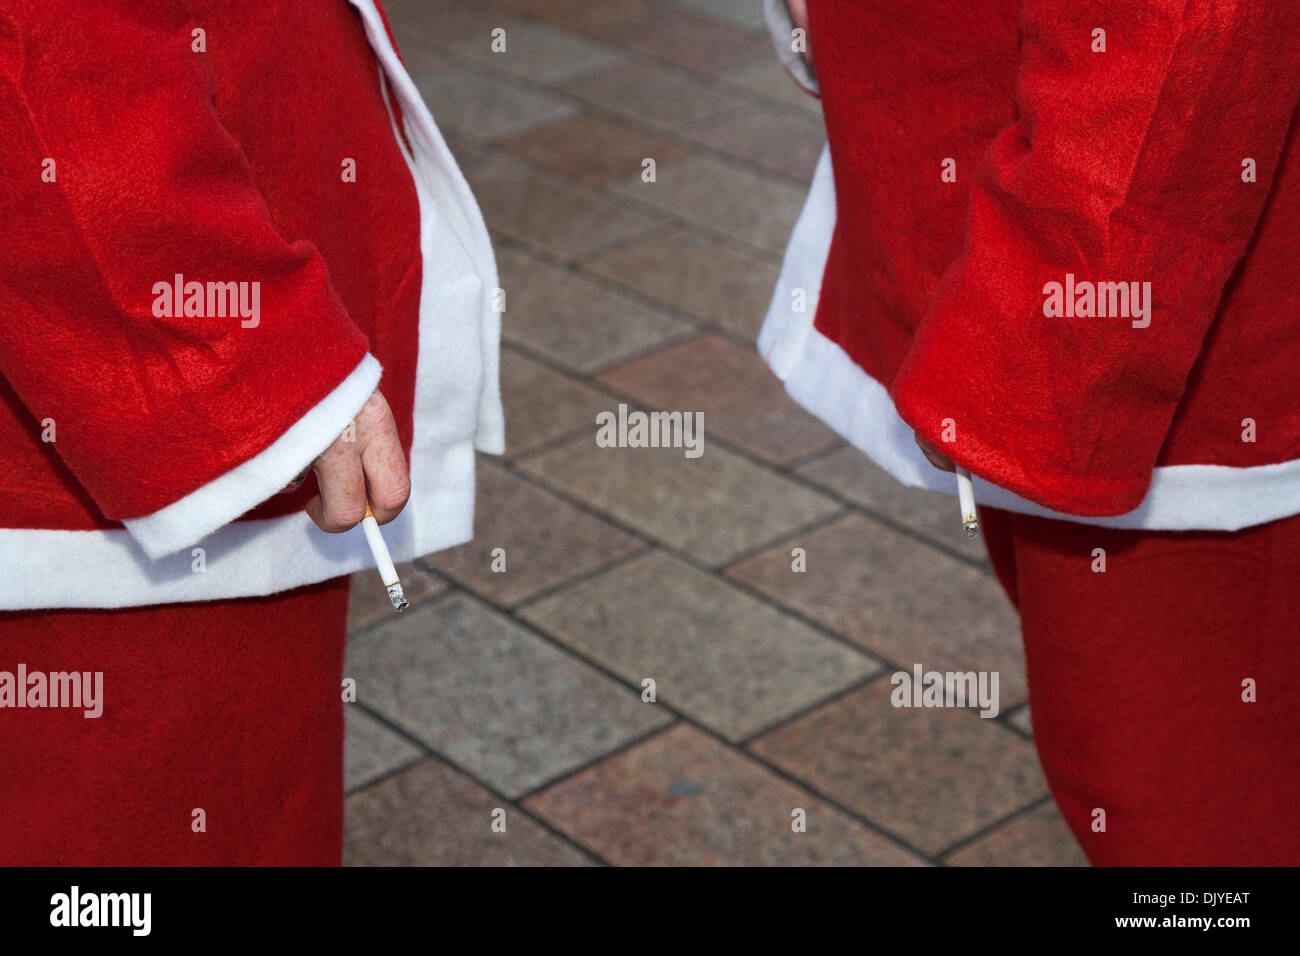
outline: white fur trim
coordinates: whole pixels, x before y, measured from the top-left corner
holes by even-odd
[[[835,343],[818,331],[813,324],[836,215],[834,187],[829,150],[824,148],[807,199],[789,243],[773,300],[758,340],[759,351],[795,401],[822,420],[903,484],[956,496],[955,478],[930,466],[914,442],[913,429],[898,414],[884,386],[866,373]],[[1175,465],[1155,468],[1150,489],[1139,508],[1115,517],[1084,517],[1055,512],[973,475],[976,499],[981,504],[1012,511],[1107,527],[1155,530],[1236,530],[1300,513],[1300,458],[1281,463],[1241,468],[1213,465]],[[805,290],[806,312],[792,311],[793,290]],[[957,510],[954,506],[954,529],[958,528]]]
[[[371,0],[351,0],[362,16],[367,35],[401,105],[414,155],[403,150],[415,183],[420,204],[423,269],[415,392],[410,501],[399,517],[382,528],[394,560],[399,562],[464,543],[473,535],[475,449],[500,453],[505,441],[497,374],[499,319],[486,292],[499,285],[491,245],[476,203],[409,77],[401,67]],[[0,610],[72,607],[109,608],[266,595],[374,567],[361,529],[338,535],[322,533],[303,512],[278,518],[227,523],[188,549],[153,562],[128,530],[76,531],[0,528]],[[164,547],[179,510],[153,525],[140,526],[155,551]],[[227,498],[211,492],[211,504]],[[138,520],[148,522],[169,510]]]
[[[405,152],[418,188],[423,187],[421,210],[446,217],[459,250],[469,256],[485,291],[478,308],[479,321],[472,332],[479,346],[476,358],[465,357],[480,378],[474,440],[476,449],[493,454],[503,454],[505,438],[504,419],[499,386],[499,346],[501,315],[493,308],[492,293],[500,286],[490,237],[476,200],[411,77],[406,73],[390,40],[373,0],[349,0],[361,15],[369,41],[399,103],[415,156]],[[424,292],[429,295],[428,271],[440,261],[430,259],[426,247]]]
[[[379,383],[381,371],[378,361],[368,354],[348,377],[265,450],[177,501],[149,515],[122,522],[152,561],[195,543],[277,493],[330,445],[362,408]]]
[[[6,571],[0,592],[0,610],[65,607],[108,608],[265,595],[373,567],[373,560],[360,527],[336,536],[319,531],[304,512],[273,519],[234,522],[209,535],[190,549],[152,563],[125,530],[81,531],[10,529],[0,530],[0,566]],[[442,486],[434,495],[414,499],[397,519],[382,528],[395,561],[410,560],[416,522],[428,523],[448,547],[471,538],[475,453],[467,441],[444,449],[439,461],[426,463],[425,471],[435,471]],[[384,587],[375,573],[375,588]]]

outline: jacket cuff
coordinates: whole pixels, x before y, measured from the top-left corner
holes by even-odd
[[[1057,513],[1084,517],[1107,517],[1125,514],[1140,506],[1152,481],[1154,458],[1148,463],[1145,449],[1157,442],[1154,411],[1142,425],[1153,430],[1137,439],[1115,426],[1109,432],[1109,440],[1086,449],[1071,441],[1072,434],[1084,430],[1061,421],[1035,421],[1031,416],[1040,409],[1055,410],[1052,383],[1026,379],[997,365],[995,356],[969,356],[984,375],[958,362],[935,361],[935,351],[914,349],[890,390],[899,416],[946,457],[984,480]],[[989,387],[988,379],[1017,383],[1004,388]],[[1086,467],[1071,470],[1060,463],[1086,461]],[[1031,402],[1017,403],[1016,393],[1034,396]],[[949,354],[959,354],[954,340]]]
[[[336,439],[359,412],[379,384],[381,368],[376,358],[367,353],[355,370],[266,449],[175,502],[143,517],[122,520],[124,525],[150,559],[156,560],[188,547],[279,492]]]

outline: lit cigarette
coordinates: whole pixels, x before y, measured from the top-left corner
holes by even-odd
[[[968,537],[974,537],[978,532],[978,522],[972,482],[970,474],[966,469],[960,466],[954,466],[957,482],[959,502],[962,518],[963,527]]]
[[[366,538],[381,578],[386,588],[392,604],[396,611],[400,612],[410,607],[406,599],[395,567],[370,504],[367,499],[365,516],[361,523]]]

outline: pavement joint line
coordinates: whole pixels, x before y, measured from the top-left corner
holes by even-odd
[[[627,533],[642,543],[640,549],[507,606],[449,578],[449,591],[420,602],[420,606],[436,604],[459,592],[481,601],[568,654],[583,661],[632,690],[640,692],[583,655],[518,617],[517,611],[656,551],[665,553],[748,594],[758,600],[887,667],[891,663],[768,596],[724,575],[728,568],[807,531],[797,530],[774,542],[755,546],[751,554],[734,557],[728,564],[712,567],[651,537],[541,479],[511,466],[575,440],[588,426],[583,426],[504,461],[505,470]],[[671,228],[714,241],[766,263],[779,262],[782,256],[642,202],[624,193],[614,193],[604,181],[585,181],[578,188],[624,209],[631,209],[659,222],[643,232],[613,240],[565,260],[513,237],[498,236],[498,242],[552,265],[560,263],[566,269],[695,325],[695,334],[706,330],[741,345],[754,346],[746,338],[707,319],[588,271],[583,264],[619,249],[652,239]],[[588,762],[588,768],[684,722],[870,828],[890,842],[930,862],[946,865],[943,859],[995,829],[1051,800],[1049,793],[933,855],[926,854],[856,813],[849,811],[807,783],[760,758],[747,749],[748,744],[888,674],[887,669],[864,678],[738,742],[731,741],[685,714],[678,714],[675,720]],[[578,110],[577,116],[587,115],[612,120],[673,141],[688,150],[688,155],[706,154],[725,164],[744,167],[758,176],[806,186],[808,182],[760,167],[742,158],[695,141],[676,131],[650,125],[639,118],[599,108],[574,96],[554,84],[529,79],[466,56],[445,45],[430,43],[433,49],[464,70],[533,92],[539,89],[571,101]],[[624,61],[655,65],[684,75],[763,109],[815,121],[811,113],[729,80],[724,73],[712,74],[572,28],[513,9],[509,13],[520,20],[537,23],[572,36],[592,38],[618,50]],[[791,471],[839,449],[826,448],[780,466],[744,452],[724,440],[718,445],[768,471],[778,473],[841,505],[841,511],[813,523],[821,527],[856,512],[960,561],[992,575],[986,563],[974,560]],[[511,348],[569,379],[618,398],[620,394],[592,378],[601,372],[638,359],[626,358],[592,372],[576,372],[512,343]],[[498,151],[522,162],[536,175],[561,177],[565,175],[520,156],[500,145],[504,137],[485,139],[459,129],[455,132],[486,151]],[[598,864],[609,865],[600,855],[519,806],[518,810]],[[513,806],[517,804],[453,762],[403,731],[402,736],[415,742],[428,757],[438,758]],[[1033,739],[1008,720],[1028,705],[1022,702],[1000,715],[999,722],[1022,738]],[[546,782],[518,798],[519,802],[583,770],[578,768]],[[647,357],[693,338],[686,334],[675,342],[663,342],[646,350],[641,357]],[[424,556],[415,560],[416,567],[439,578],[448,579],[446,574],[427,564]],[[389,620],[384,617],[348,635],[349,639],[372,632]],[[400,729],[361,704],[363,710],[396,730]],[[568,84],[582,79],[586,74],[579,74],[556,81]],[[762,58],[758,55],[731,68],[738,69]],[[613,67],[609,65],[591,69],[590,75]],[[738,114],[720,111],[718,117]],[[539,124],[529,129],[538,129],[550,124]],[[564,182],[574,189],[571,177]]]
[[[580,502],[566,491],[534,477],[525,472],[519,472],[520,477],[530,478],[542,488],[578,507],[582,508],[649,545],[653,550],[667,555],[693,568],[747,594],[766,606],[796,619],[825,637],[883,662],[884,658],[794,608],[786,606],[765,592],[756,590],[744,582],[728,577],[723,572],[731,565],[712,566],[705,564],[690,554],[665,543],[656,541],[637,529],[624,523],[614,515]],[[786,536],[767,546],[771,548],[789,538]],[[526,608],[531,602],[520,603],[519,608]],[[839,513],[838,518],[846,517],[846,513]],[[508,467],[514,470],[512,461]]]
[[[911,528],[814,483],[805,478],[751,455],[722,439],[714,437],[708,440],[756,466],[774,472],[809,491],[819,494],[840,507],[834,516],[841,519],[848,513],[856,513],[881,524],[926,547],[939,552],[992,578],[994,573],[986,563],[944,546]],[[649,537],[646,532],[636,531],[609,513],[570,494],[540,477],[524,471],[519,471],[520,476],[567,500],[573,504],[646,539],[663,549],[678,553],[673,546]],[[580,437],[584,433],[577,428],[567,438],[554,440],[531,448],[509,459],[507,466],[524,464]],[[747,559],[781,544],[800,531],[796,529],[760,543],[741,553]],[[742,558],[732,557],[717,565],[709,565],[692,557],[692,563],[711,571],[724,572]],[[615,392],[611,397],[625,402],[631,409],[645,406],[641,403],[634,405]],[[600,389],[602,384],[593,380],[589,384]]]
[[[936,856],[940,858],[946,858],[973,844],[989,834],[1021,817],[1027,816],[1046,803],[1051,803],[1053,799],[1050,791],[1036,799],[1005,816],[987,825],[980,830],[962,839],[945,849]],[[945,866],[950,865],[945,862]]]
[[[737,741],[732,741],[672,704],[657,701],[656,704],[677,717],[678,721],[687,723],[724,745],[767,768],[781,777],[805,790],[888,839],[930,862],[942,865],[937,855],[925,854],[913,845],[873,822],[868,817],[850,810],[812,784],[770,762]],[[638,696],[642,690],[585,653],[568,645],[561,638],[540,626],[519,616],[517,609],[505,609],[488,599],[481,599],[467,591],[463,593],[473,600],[480,601],[516,623],[520,627],[574,659],[581,661]],[[401,732],[402,736],[438,757],[494,793],[500,793],[482,781],[475,775],[432,748],[399,725],[373,713],[374,717],[392,728]],[[886,668],[868,680],[862,681],[863,685],[887,675],[890,667],[899,668],[880,655],[869,655],[885,664]],[[771,733],[798,719],[800,715],[793,715],[766,729],[763,733]],[[438,596],[430,605],[444,601],[458,591],[455,589],[447,594]],[[842,642],[847,640],[817,625],[818,629]],[[547,779],[533,789],[539,792],[549,786],[552,781]],[[785,613],[800,617],[797,613],[785,608]],[[998,822],[1004,822],[1011,817],[1005,817]],[[860,653],[862,648],[853,645]],[[372,710],[362,705],[368,713]],[[975,714],[974,719],[982,719]],[[951,847],[943,852],[951,852]]]
[[[607,860],[575,840],[545,819],[533,813],[481,778],[444,754],[435,749],[394,721],[367,705],[354,702],[353,706],[357,706],[384,726],[421,750],[423,758],[404,769],[408,770],[431,758],[436,759],[467,778],[505,805],[509,806],[532,821],[545,831],[569,845],[593,861],[603,866],[611,866]],[[351,798],[398,774],[394,773],[360,787],[346,797]]]
[[[783,466],[764,460],[722,438],[714,436],[709,441],[765,470],[775,472],[805,489],[832,500],[844,508],[861,514],[925,546],[942,553],[991,577],[995,574],[986,561],[965,554],[938,541],[887,515],[862,505],[800,474],[789,466]],[[590,388],[629,405],[629,409],[651,407],[637,400],[634,406],[630,396],[620,392],[596,377],[604,372],[588,373],[575,373],[546,356],[518,343],[511,343],[512,349],[558,373],[571,377],[577,376]],[[507,462],[512,465],[529,460],[573,440],[583,433],[576,427],[565,441],[552,439],[512,456]],[[662,343],[642,359],[697,338],[701,333],[697,330],[678,341]],[[523,476],[554,492],[551,486],[524,472]],[[595,514],[604,514],[572,498],[572,502]],[[729,561],[719,566],[719,570],[724,570],[735,562]],[[626,363],[606,367],[603,371],[609,371]]]
[[[443,44],[429,40],[435,52],[443,54],[455,65],[530,91],[540,88],[548,93],[574,101],[581,105],[592,105],[568,92],[566,85],[588,79],[616,67],[630,63],[645,67],[657,67],[680,74],[713,90],[747,102],[750,106],[802,119],[813,120],[813,114],[804,108],[766,94],[728,79],[725,73],[766,60],[775,68],[780,68],[774,52],[767,50],[718,72],[703,71],[580,30],[576,30],[526,12],[511,10],[515,15],[533,23],[539,23],[572,36],[595,40],[618,51],[620,63],[602,65],[552,81],[524,77],[515,72],[492,66],[481,59],[469,56],[453,48],[471,37],[465,37]],[[696,119],[700,122],[728,115],[725,110]],[[413,80],[436,72],[445,67],[437,67],[412,76]],[[664,128],[643,126],[660,134]]]
[[[453,65],[463,71],[524,92],[537,94],[538,90],[578,111],[574,114],[543,121],[492,138],[476,137],[482,141],[500,146],[504,141],[585,115],[616,122],[689,148],[689,152],[706,153],[720,160],[739,164],[760,175],[807,187],[809,180],[756,164],[746,158],[720,149],[669,126],[658,126],[634,114],[618,112],[569,92],[568,85],[588,79],[611,68],[602,66],[552,82],[531,79],[448,47],[446,51]],[[746,89],[723,80],[724,88],[715,83],[706,84],[716,91],[742,100],[751,112],[738,112],[729,108],[693,118],[687,122],[698,126],[738,116],[756,116],[768,112],[807,122],[810,129],[824,128],[820,116],[815,120],[803,110],[756,94],[763,102],[756,102],[748,96],[737,96],[734,91]],[[418,77],[433,76],[446,67],[421,72]],[[467,132],[461,128],[452,126],[458,132]],[[686,71],[693,78],[700,76]]]
[[[732,751],[772,772],[873,830],[883,837],[931,862],[938,862],[932,857],[923,853],[905,840],[890,833],[864,816],[850,810],[813,786],[749,750],[743,748],[688,713],[673,705],[656,700],[656,705],[663,706],[678,717],[678,722],[693,727]],[[584,653],[567,646],[559,638],[540,626],[521,618],[511,612],[505,612],[541,639],[560,647],[568,653],[597,669],[639,696],[642,688],[630,683]],[[544,789],[551,784],[548,780],[538,789]]]
[[[869,684],[889,675],[882,661],[873,657],[873,663],[878,665],[877,669],[848,685],[811,702],[801,709],[764,727],[762,727],[735,742],[737,747],[749,751],[751,745],[760,739],[808,716],[815,711],[834,704],[853,693],[863,689]]]
[[[756,590],[747,583],[727,577],[723,579],[758,600],[771,605],[786,614],[797,619],[806,625],[815,628],[825,635],[858,650],[884,665],[883,673],[900,672],[911,673],[911,668],[903,666],[879,652],[858,644],[809,617],[797,609],[785,606],[764,592]],[[990,721],[986,718],[981,718],[976,710],[970,707],[961,709],[970,711],[975,719],[985,723]]]
[[[643,542],[638,542],[638,547],[630,553],[606,561],[598,566],[544,588],[508,603],[502,602],[470,584],[454,578],[452,579],[456,585],[474,596],[491,603],[498,609],[509,611],[540,601],[629,563],[652,552],[653,548]]]
[[[713,229],[702,223],[687,220],[670,211],[629,200],[622,194],[614,192],[606,193],[603,188],[606,183],[578,180],[509,150],[502,145],[503,139],[486,139],[457,127],[450,127],[458,138],[468,141],[466,145],[485,153],[496,153],[515,161],[526,168],[528,176],[551,181],[576,192],[590,193],[593,197],[651,220],[653,225],[630,237],[611,240],[580,252],[570,261],[547,253],[560,261],[578,263],[604,254],[607,249],[625,241],[634,241],[648,237],[653,232],[670,227],[694,233],[768,265],[781,266],[785,254],[751,244],[733,234]],[[488,224],[496,240],[506,239],[522,244],[531,249],[536,248],[525,240],[503,235]],[[610,114],[585,111],[582,115],[610,118]],[[691,146],[682,160],[701,151]],[[635,175],[638,170],[628,170],[627,176]]]
[[[519,255],[523,255],[537,263],[566,271],[618,295],[639,303],[653,310],[670,316],[684,322],[697,332],[711,321],[676,305],[646,294],[607,276],[589,270],[584,263],[597,256],[582,259],[566,260],[524,242],[508,237],[503,237],[499,245]],[[647,235],[636,235],[627,240],[615,240],[610,247],[627,248],[649,239]],[[656,229],[655,233],[663,233],[677,227],[665,225]],[[600,372],[588,373],[594,375],[618,366],[610,365],[601,368]],[[756,343],[750,342],[749,346],[757,353]],[[625,364],[625,360],[619,358],[618,365]],[[603,247],[599,255],[604,255]]]
[[[682,715],[673,713],[673,719],[667,723],[658,725],[579,765],[539,784],[523,794],[518,798],[521,803],[577,777],[607,760],[614,758],[673,729],[683,723]]]

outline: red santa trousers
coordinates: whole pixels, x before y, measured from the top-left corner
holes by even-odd
[[[983,508],[979,514],[994,568],[1021,616],[1035,744],[1055,800],[1091,862],[1100,865],[1300,865],[1300,714],[1294,682],[1300,668],[1300,515],[1234,532],[1153,532],[1110,529]]]
[[[0,613],[0,669],[15,674],[22,663],[27,673],[103,672],[103,716],[86,718],[82,709],[0,708],[0,865],[339,865],[342,847],[342,689],[348,582],[340,578],[269,597],[111,610],[49,610]]]

